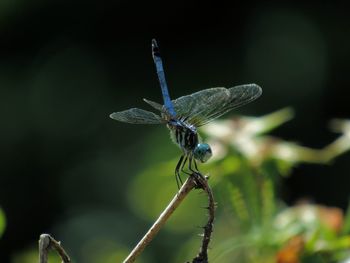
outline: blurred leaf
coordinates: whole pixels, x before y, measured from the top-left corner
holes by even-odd
[[[263,225],[269,225],[271,221],[275,212],[275,204],[273,183],[271,179],[267,178],[264,178],[262,184],[261,195],[262,203],[261,201],[262,209],[262,217]]]
[[[172,161],[153,166],[140,174],[134,179],[130,186],[128,193],[128,198],[131,206],[139,216],[149,221],[154,221],[165,208],[177,192],[177,187],[175,179],[174,170],[176,164],[175,160]],[[207,206],[207,198],[205,194],[199,195],[200,190],[196,191],[192,191],[171,218],[165,227],[174,231],[181,232],[186,232],[204,224],[206,217],[205,210],[200,208]],[[181,180],[186,180],[185,175]]]
[[[342,230],[341,230],[343,234],[350,234],[350,202],[348,205],[344,219],[344,224]]]
[[[227,187],[229,187],[230,197],[231,195],[231,200],[235,213],[241,221],[247,221],[249,217],[249,216],[246,203],[239,188],[232,184],[231,184]]]
[[[322,255],[317,253],[313,253],[315,254],[308,254],[304,255],[301,257],[301,261],[299,262],[304,263],[328,263],[330,262],[323,258]]]
[[[128,217],[122,213],[116,212],[116,209],[101,209],[103,207],[84,209],[77,207],[67,215],[65,219],[52,231],[55,236],[59,238],[67,252],[71,257],[76,259],[80,262],[91,263],[96,263],[95,259],[100,259],[104,258],[106,262],[110,255],[112,258],[121,257],[127,253],[127,252],[135,242],[134,238],[139,235],[139,228],[134,219]],[[126,228],[126,221],[128,226]]]
[[[87,242],[86,242],[82,248],[82,262],[89,263],[109,263],[122,262],[127,256],[129,252],[126,248],[122,247],[112,240],[106,239],[97,238],[95,239],[91,239]],[[140,257],[137,262],[144,262]]]
[[[6,222],[5,215],[2,209],[0,207],[0,238],[1,236],[2,235],[4,231],[6,226]]]
[[[30,249],[29,249],[19,252],[17,252],[12,258],[11,263],[29,263],[38,262],[39,254],[38,249],[34,248]],[[50,250],[49,253],[49,263],[60,263],[62,262],[56,251],[52,250]]]

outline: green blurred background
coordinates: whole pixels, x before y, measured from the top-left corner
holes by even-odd
[[[1,163],[0,186],[0,206],[6,218],[6,228],[0,239],[0,262],[26,262],[31,257],[35,258],[36,243],[40,234],[47,232],[62,240],[70,255],[78,262],[110,262],[128,252],[152,222],[151,217],[142,217],[132,205],[138,193],[149,202],[149,211],[159,203],[152,215],[160,212],[159,208],[165,205],[176,188],[172,165],[163,167],[165,185],[155,183],[150,177],[135,191],[137,175],[158,164],[179,157],[179,151],[170,141],[166,127],[136,126],[119,123],[107,118],[111,112],[133,107],[147,108],[142,97],[161,102],[161,95],[151,55],[151,38],[157,38],[160,45],[171,95],[174,98],[206,88],[217,86],[231,86],[246,83],[258,83],[263,89],[263,96],[256,102],[236,111],[236,114],[263,115],[286,106],[294,107],[296,119],[274,131],[274,135],[315,147],[322,147],[338,136],[329,132],[327,128],[328,121],[335,117],[349,118],[350,114],[349,98],[350,20],[346,7],[330,3],[262,2],[253,2],[231,5],[218,1],[177,1],[171,2],[151,1],[87,1],[1,0],[0,5],[0,143]],[[283,183],[281,194],[286,202],[291,204],[300,198],[307,197],[317,202],[346,208],[348,202],[350,155],[343,155],[331,166],[301,165]],[[186,220],[170,223],[169,229],[164,229],[145,252],[143,262],[165,262],[168,257],[173,258],[186,248],[186,240],[205,219],[205,214],[201,211]],[[153,199],[154,192],[164,192],[164,200]]]

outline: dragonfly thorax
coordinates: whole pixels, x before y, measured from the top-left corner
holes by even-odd
[[[196,128],[194,126],[182,121],[178,120],[172,120],[168,122],[168,128],[169,128],[171,132],[171,136],[174,142],[179,145],[180,148],[187,154],[193,151],[198,143],[198,136]]]
[[[205,162],[212,156],[212,152],[210,146],[205,143],[199,143],[198,133],[197,132],[196,127],[184,121],[178,120],[172,120],[168,122],[168,127],[171,132],[171,136],[174,142],[179,145],[179,146],[186,155],[192,155],[193,157],[201,162]]]

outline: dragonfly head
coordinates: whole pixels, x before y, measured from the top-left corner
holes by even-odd
[[[212,151],[209,145],[210,144],[204,143],[199,143],[195,148],[193,154],[194,152],[194,157],[197,161],[198,160],[203,163],[207,161],[212,155]]]

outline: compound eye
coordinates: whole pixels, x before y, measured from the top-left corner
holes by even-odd
[[[212,155],[212,151],[209,145],[205,143],[199,143],[194,150],[194,155],[195,159],[196,159],[203,163],[207,161]]]

